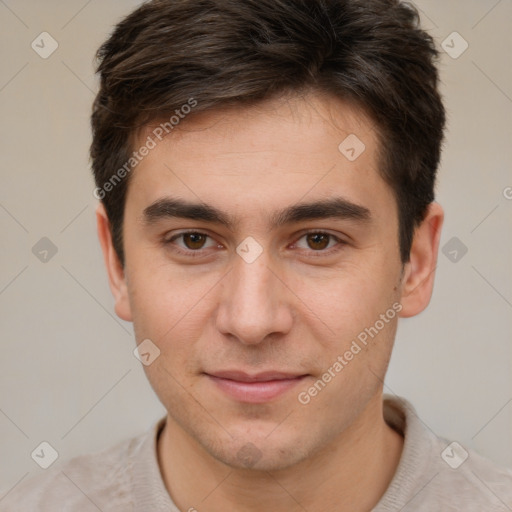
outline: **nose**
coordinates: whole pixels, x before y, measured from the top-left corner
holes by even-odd
[[[254,262],[250,263],[235,254],[232,268],[222,281],[222,292],[216,320],[217,329],[224,335],[234,337],[240,342],[246,345],[255,345],[261,343],[271,335],[275,336],[289,333],[293,322],[292,304],[293,294],[283,281],[278,272],[270,267],[271,262],[268,251],[264,251]]]

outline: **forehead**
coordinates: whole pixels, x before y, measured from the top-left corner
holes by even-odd
[[[379,196],[388,201],[391,192],[378,173],[378,135],[371,120],[360,110],[333,97],[310,95],[269,101],[248,107],[233,107],[196,114],[184,119],[149,152],[132,173],[129,195],[136,195],[141,207],[156,202],[166,194],[213,204],[223,209],[236,209],[249,215],[252,207],[268,214],[268,209],[280,209],[284,203],[296,203],[303,199],[325,199],[336,195],[358,204],[379,202]],[[154,139],[155,124],[147,127],[139,136],[136,145],[143,145],[148,138]]]
[[[252,146],[283,152],[287,146],[293,146],[294,152],[311,151],[311,146],[303,146],[307,139],[313,144],[319,145],[316,138],[331,135],[336,139],[343,138],[351,134],[357,135],[370,145],[378,142],[378,134],[374,122],[363,110],[352,103],[331,95],[309,92],[301,95],[292,93],[250,105],[219,106],[218,108],[201,111],[200,104],[187,114],[164,116],[158,120],[147,125],[136,135],[135,145],[143,144],[147,136],[155,138],[155,130],[164,129],[159,138],[171,139],[176,147],[181,144],[203,144],[210,141],[212,147],[222,143],[233,144],[235,136],[243,146],[235,149],[249,151]],[[302,135],[296,134],[297,130],[302,131]],[[332,140],[326,140],[326,144],[331,144]],[[317,151],[326,149],[318,146]],[[245,136],[250,136],[252,140],[248,140]],[[274,136],[277,130],[279,137]],[[287,131],[281,131],[285,126]]]

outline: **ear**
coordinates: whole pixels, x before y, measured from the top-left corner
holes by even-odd
[[[122,319],[126,321],[132,321],[131,311],[124,269],[113,246],[109,219],[102,203],[100,203],[96,210],[97,228],[98,236],[102,250],[109,281],[110,288],[115,300],[115,313]]]
[[[415,231],[412,243],[409,262],[405,264],[402,282],[402,290],[401,303],[403,308],[400,313],[400,317],[410,317],[418,314],[428,306],[432,295],[439,244],[444,215],[442,207],[436,203],[431,203],[429,207],[425,218]]]

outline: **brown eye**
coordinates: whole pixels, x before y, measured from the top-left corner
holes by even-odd
[[[204,245],[208,236],[200,233],[184,233],[182,235],[184,243],[187,248],[192,250],[196,250],[201,249]]]
[[[205,233],[190,230],[192,231],[184,232],[176,234],[170,238],[164,238],[162,241],[165,248],[174,252],[175,254],[192,258],[196,257],[201,258],[211,256],[213,249],[222,249],[222,246],[216,242],[211,236]]]
[[[329,241],[331,237],[330,235],[322,233],[315,233],[306,235],[308,244],[309,247],[314,250],[323,250],[329,245]]]
[[[311,231],[302,235],[294,245],[297,248],[301,249],[304,255],[304,251],[313,257],[319,257],[331,255],[340,250],[346,245],[345,242],[333,234],[321,231]]]

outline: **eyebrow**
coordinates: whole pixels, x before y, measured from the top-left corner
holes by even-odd
[[[268,221],[271,228],[310,220],[327,219],[345,219],[368,223],[372,218],[370,210],[362,205],[356,204],[341,197],[336,197],[307,203],[299,203],[285,208],[270,215]],[[143,210],[143,221],[149,225],[164,219],[175,218],[181,218],[212,223],[220,224],[232,231],[240,223],[226,213],[211,205],[199,202],[197,203],[177,198],[165,197],[156,201]]]

